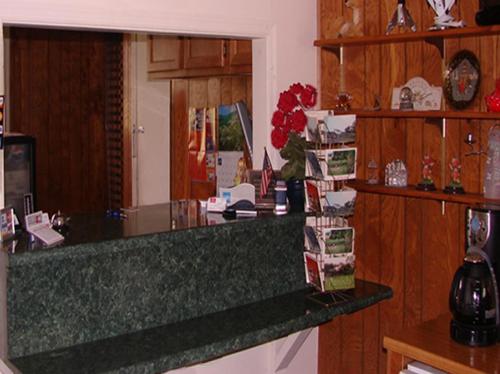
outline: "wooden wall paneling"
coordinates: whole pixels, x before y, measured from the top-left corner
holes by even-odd
[[[380,345],[384,335],[403,327],[404,309],[404,265],[405,231],[404,227],[405,209],[404,198],[388,196],[383,196],[381,199],[381,214],[383,218],[381,222],[381,252],[380,250],[381,263],[380,282],[391,287],[394,294],[393,298],[386,302],[380,304]],[[379,358],[380,360],[379,365],[381,373],[385,372],[386,358],[384,353]]]
[[[48,121],[48,110],[50,103],[48,96],[48,72],[47,68],[48,58],[48,42],[47,38],[48,34],[48,30],[37,30],[36,34],[30,30],[30,47],[29,54],[31,63],[30,66],[30,91],[38,93],[34,95],[29,95],[30,99],[30,108],[28,112],[28,118],[32,134],[36,137],[38,145],[36,148],[36,166],[41,171],[36,174],[36,187],[39,196],[47,196],[51,187],[48,173],[50,154],[50,149],[46,146],[49,134],[46,130]]]
[[[108,206],[108,199],[107,176],[106,169],[100,165],[106,158],[106,150],[104,118],[105,108],[105,97],[103,89],[106,79],[103,67],[105,63],[104,42],[94,34],[85,37],[87,53],[90,58],[86,69],[90,78],[86,86],[89,111],[87,122],[81,126],[86,128],[88,139],[92,140],[87,149],[88,161],[88,175],[89,197],[96,212],[105,210]],[[127,182],[124,180],[123,187],[127,186]],[[122,157],[126,155],[125,146]],[[123,206],[128,206],[124,202]],[[82,81],[82,90],[84,86]],[[131,157],[131,148],[129,156]]]
[[[355,260],[363,265],[363,279],[374,282],[380,282],[382,261],[380,236],[381,222],[380,212],[381,206],[381,200],[380,196],[372,194],[364,194],[363,219],[364,228],[363,233],[365,237],[363,253]],[[363,311],[363,372],[368,374],[378,372],[380,358],[382,354],[380,343],[380,305],[378,304]]]
[[[188,100],[189,84],[189,80],[181,79],[171,81],[171,104],[171,136],[170,141],[171,169],[173,172],[170,180],[171,200],[177,200],[185,198],[189,195],[189,181],[188,152],[188,132],[186,129],[188,122],[188,111],[189,105]]]
[[[423,319],[428,320],[432,319],[448,311],[447,301],[449,296],[449,289],[453,275],[458,265],[456,255],[454,249],[459,246],[459,242],[458,238],[459,234],[458,217],[459,210],[457,204],[446,204],[444,216],[441,213],[442,207],[439,202],[425,200],[422,206],[426,214],[425,224],[422,226],[423,254],[423,308]]]
[[[324,324],[319,327],[318,346],[318,374],[336,374],[341,373],[341,362],[340,358],[342,357],[343,345],[342,341],[343,337],[341,329],[341,318],[336,318],[331,321]]]
[[[422,290],[424,286],[423,279],[423,248],[425,244],[422,238],[421,231],[424,224],[422,202],[420,199],[413,199],[407,198],[405,204],[405,252],[404,271],[405,275],[404,294],[404,326],[414,326],[422,321]]]
[[[209,78],[207,84],[208,93],[207,94],[207,107],[213,107],[217,108],[220,102],[221,98],[221,83],[219,78]]]
[[[220,104],[223,105],[227,105],[232,103],[232,81],[231,77],[224,77],[222,78],[221,79],[221,100]]]
[[[247,76],[246,79],[246,103],[250,114],[251,112],[252,114],[253,102],[253,89],[252,78],[251,76]],[[253,123],[252,125],[254,126],[257,125]]]
[[[237,76],[231,78],[232,96],[232,102],[234,103],[241,100],[246,101],[247,90],[246,89],[246,78],[243,76]]]
[[[61,90],[62,58],[62,48],[63,43],[62,34],[55,30],[49,30],[49,37],[51,41],[49,47],[49,55],[48,68],[49,82],[52,82],[48,86],[49,91],[48,96],[52,102],[59,103],[64,100]],[[62,196],[63,186],[60,182],[59,177],[60,170],[64,170],[65,162],[61,154],[56,157],[50,157],[50,168],[48,172],[48,177],[51,182],[51,189],[45,201],[39,205],[50,211],[54,210],[53,196]],[[48,125],[48,142],[45,146],[50,149],[58,149],[63,142],[63,138],[61,129],[63,120],[63,110],[61,105],[52,105],[49,114]]]

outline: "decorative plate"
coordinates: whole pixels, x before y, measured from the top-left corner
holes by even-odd
[[[479,89],[481,77],[480,65],[478,59],[471,51],[465,50],[461,50],[455,54],[447,66],[444,77],[444,94],[449,104],[456,109],[464,109],[472,103]]]

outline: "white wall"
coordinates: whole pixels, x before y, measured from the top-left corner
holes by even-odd
[[[259,39],[254,44],[254,96],[253,100],[255,137],[254,136],[255,162],[257,167],[262,163],[263,146],[266,146],[275,167],[279,167],[278,160],[279,156],[270,143],[270,119],[275,107],[279,92],[287,88],[289,84],[298,81],[315,84],[317,80],[317,54],[312,42],[316,37],[316,2],[312,0],[182,0],[70,0],[0,0],[0,19],[4,24],[45,25],[67,27],[175,33],[234,36],[248,36]]]
[[[133,204],[141,206],[167,202],[170,198],[170,130],[169,126],[170,120],[170,80],[149,81],[147,75],[147,38],[145,34],[134,35],[131,44],[131,65],[132,71],[131,82],[132,98],[133,102],[131,106],[134,111],[132,118],[136,127],[141,127],[143,131],[135,131],[133,145],[133,165],[135,180],[134,179]]]

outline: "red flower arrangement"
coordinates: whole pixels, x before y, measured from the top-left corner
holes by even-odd
[[[286,144],[289,138],[290,132],[294,132],[298,134],[302,133],[307,123],[307,118],[304,111],[311,108],[316,104],[317,94],[316,88],[308,84],[304,86],[299,83],[294,83],[285,91],[280,94],[279,100],[277,105],[277,109],[273,114],[271,122],[274,127],[271,133],[271,142],[274,147],[281,150]]]

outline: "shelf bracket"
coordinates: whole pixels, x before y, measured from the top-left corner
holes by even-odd
[[[424,39],[427,43],[435,46],[440,54],[441,59],[445,58],[444,57],[444,39],[439,37],[430,37]]]

